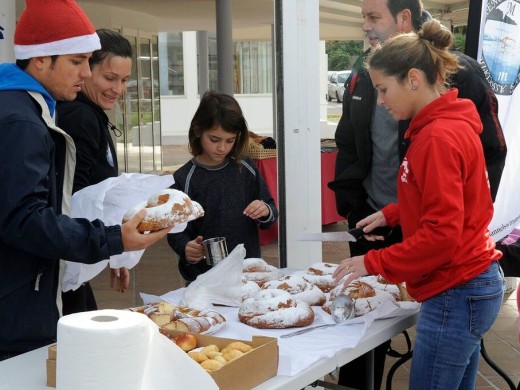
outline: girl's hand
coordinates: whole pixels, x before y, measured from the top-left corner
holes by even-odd
[[[203,238],[202,236],[197,236],[195,240],[190,241],[186,244],[185,251],[186,260],[191,263],[197,263],[204,259],[204,252],[202,244]]]
[[[243,212],[243,214],[253,219],[256,219],[268,217],[270,214],[270,210],[269,208],[263,201],[259,200],[254,200],[249,204]]]

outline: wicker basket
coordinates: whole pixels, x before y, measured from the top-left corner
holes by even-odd
[[[252,146],[250,143],[248,150],[245,154],[256,160],[271,158],[275,158],[277,156],[276,149],[268,149],[260,148],[257,146]]]

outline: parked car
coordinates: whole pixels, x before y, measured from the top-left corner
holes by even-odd
[[[344,85],[351,72],[350,70],[345,70],[343,71],[337,71],[332,73],[329,80],[328,85],[327,100],[330,102],[334,97],[338,102],[342,102],[343,98],[344,90]]]

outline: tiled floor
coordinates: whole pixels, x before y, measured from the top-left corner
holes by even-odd
[[[175,254],[164,239],[146,250],[140,262],[131,272],[131,288],[123,294],[117,293],[109,288],[109,275],[107,270],[98,275],[92,282],[99,308],[126,308],[142,304],[139,292],[160,295],[183,286],[183,281],[177,270]],[[498,319],[485,337],[485,346],[489,355],[511,378],[516,386],[520,381],[520,349],[518,341],[518,330],[517,326],[518,314],[515,291],[507,294]],[[502,378],[481,358],[476,390],[493,389],[506,389],[510,388]],[[348,247],[346,243],[323,243],[323,261],[336,263],[348,256]],[[173,166],[186,162],[189,156],[185,147],[172,147],[164,152],[164,167],[167,171]],[[399,390],[408,390],[409,361],[397,370],[393,379],[392,388]],[[278,265],[278,252],[277,243],[273,243],[262,248],[262,257],[271,264]],[[399,351],[406,351],[404,337],[398,336],[392,340],[392,347]],[[324,230],[336,230],[346,228],[342,223],[325,227]],[[394,358],[388,357],[386,371],[395,362]],[[414,328],[408,330],[413,342]],[[329,375],[326,380],[334,382]]]

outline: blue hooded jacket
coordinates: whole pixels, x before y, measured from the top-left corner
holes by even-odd
[[[51,116],[54,116],[56,102],[39,82],[28,73],[24,71],[14,64],[10,63],[0,64],[0,91],[32,91],[41,93],[48,105]]]
[[[61,213],[63,199],[72,195],[63,190],[64,174],[67,164],[67,141],[61,130],[56,128],[51,116],[54,112],[56,102],[38,81],[14,64],[0,64],[0,182],[2,186],[0,193],[0,284],[0,354],[25,352],[55,342],[59,312],[56,301],[59,285],[59,264],[61,259],[86,263],[94,263],[123,251],[120,226],[106,227],[100,220],[73,219]]]

